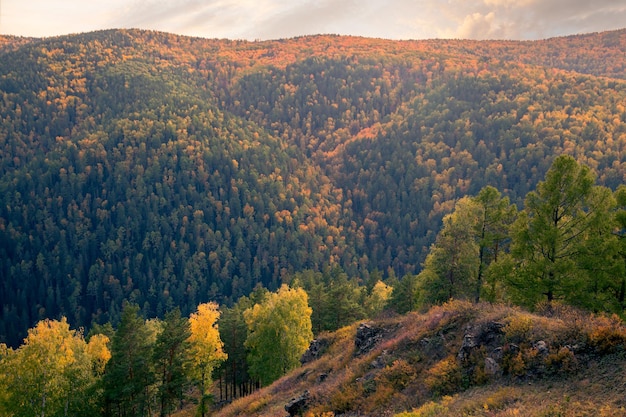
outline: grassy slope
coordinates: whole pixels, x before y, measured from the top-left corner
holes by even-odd
[[[413,313],[406,316],[378,320],[370,323],[371,327],[383,329],[384,337],[369,353],[356,355],[354,340],[357,324],[322,336],[330,345],[320,358],[297,369],[273,384],[218,411],[217,416],[285,416],[284,404],[308,390],[312,394],[307,416],[366,415],[372,416],[391,415],[414,410],[409,416],[617,416],[626,415],[626,357],[624,353],[626,330],[621,322],[605,317],[596,317],[566,309],[551,312],[549,316],[532,314],[510,307],[453,302],[423,314]],[[485,357],[497,357],[498,347],[503,353],[497,361],[501,368],[497,375],[488,375],[485,371]],[[467,359],[463,361],[458,356],[466,334],[473,334],[478,346],[468,351]],[[500,332],[489,330],[494,322],[504,325]],[[538,341],[544,341],[549,351],[542,354]],[[320,381],[321,374],[327,374],[326,380]]]

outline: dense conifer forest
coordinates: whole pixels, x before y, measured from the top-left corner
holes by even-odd
[[[515,379],[573,372],[580,362],[606,361],[605,356],[623,353],[626,331],[620,318],[626,306],[626,30],[528,42],[439,40],[397,41],[326,35],[261,42],[201,39],[141,30],[111,30],[41,39],[0,36],[0,412],[9,415],[169,415],[182,407],[204,415],[213,401],[228,401],[254,393],[249,399],[224,410],[225,415],[251,415],[275,400],[258,391],[300,365],[300,357],[315,336],[349,355],[357,321],[378,318],[391,346],[410,339],[417,347],[369,359],[383,362],[371,381],[347,377],[371,371],[346,357],[328,368],[336,373],[311,405],[319,413],[402,411],[469,407],[458,399],[427,403],[427,399],[485,383],[487,358],[499,365],[498,375]],[[432,331],[444,333],[462,326],[487,326],[506,354],[495,358],[482,349],[458,356],[466,347],[460,327],[438,350],[430,347]],[[544,315],[531,315],[499,303],[522,306]],[[523,399],[522,393],[506,391],[503,396]],[[494,319],[494,325],[479,320],[482,313]],[[621,405],[610,403],[607,413],[619,411]]]
[[[273,291],[302,271],[328,272],[337,268],[363,285],[377,276],[386,279],[419,273],[446,215],[452,212],[457,201],[492,185],[521,210],[526,194],[534,189],[558,155],[569,155],[592,169],[599,185],[615,191],[626,179],[626,31],[617,31],[532,42],[396,41],[334,36],[317,36],[262,42],[199,39],[139,30],[113,30],[43,39],[2,38],[0,66],[0,305],[0,340],[17,346],[39,319],[66,317],[73,326],[118,322],[124,300],[137,304],[143,317],[161,317],[175,306],[186,316],[207,300],[230,306],[260,284]]]

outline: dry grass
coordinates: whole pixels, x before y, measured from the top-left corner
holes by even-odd
[[[386,329],[385,338],[367,354],[355,356],[354,340],[357,324],[323,336],[330,342],[329,348],[321,358],[294,371],[273,384],[216,412],[216,416],[285,416],[284,404],[307,389],[312,396],[306,416],[311,417],[353,413],[364,416],[391,416],[395,414],[404,417],[445,416],[455,417],[562,416],[626,416],[626,328],[619,318],[592,315],[555,305],[543,314],[533,314],[510,306],[470,303],[455,301],[434,308],[425,314],[411,313],[405,316],[376,321],[373,325]],[[479,334],[495,322],[503,330],[462,360],[458,356],[465,333]],[[485,358],[493,353],[495,346],[502,352],[500,374],[491,375],[485,372]],[[322,382],[319,378],[321,374],[328,375]]]

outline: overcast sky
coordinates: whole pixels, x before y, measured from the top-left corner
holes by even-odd
[[[626,0],[0,0],[0,34],[41,37],[114,28],[134,28],[151,29],[199,37],[259,40],[283,38],[312,34],[336,34],[397,39],[461,38],[470,39],[512,39],[527,40],[616,29],[626,27]]]

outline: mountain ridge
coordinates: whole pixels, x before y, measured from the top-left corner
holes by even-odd
[[[123,299],[137,302],[145,316],[157,316],[177,305],[188,315],[198,303],[214,298],[227,304],[250,292],[258,282],[274,290],[296,272],[308,269],[319,270],[337,265],[364,282],[373,271],[400,276],[418,272],[443,217],[460,197],[477,192],[483,185],[494,185],[518,204],[543,176],[555,155],[567,153],[596,170],[599,182],[614,189],[624,182],[626,133],[625,30],[530,42],[433,40],[429,41],[398,41],[325,35],[259,42],[202,39],[141,30],[111,30],[32,40],[5,37],[0,52],[0,134],[0,271],[2,278],[0,339],[16,345],[34,323],[43,318],[65,316],[76,326],[118,320]]]

